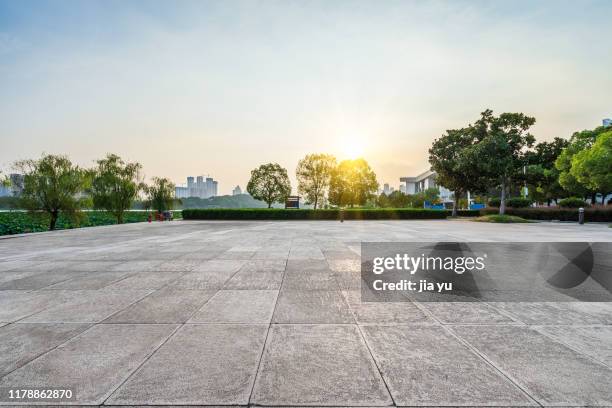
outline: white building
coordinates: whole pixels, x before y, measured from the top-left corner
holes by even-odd
[[[404,183],[403,188],[406,194],[415,194],[430,188],[438,188],[440,195],[440,200],[444,203],[452,203],[452,192],[444,187],[437,185],[435,181],[436,173],[430,170],[428,170],[414,177],[404,177],[400,178],[400,182]]]
[[[187,186],[177,186],[175,189],[175,196],[178,198],[186,198],[191,197],[208,198],[213,197],[218,195],[218,182],[210,177],[205,178],[202,176],[197,176],[195,179],[191,176],[187,178]]]
[[[238,185],[233,189],[232,194],[233,195],[241,195],[242,193],[242,191],[239,185]]]

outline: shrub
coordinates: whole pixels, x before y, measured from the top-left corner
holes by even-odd
[[[553,208],[547,207],[545,208],[508,208],[505,214],[518,216],[526,219],[543,220],[552,221],[550,220],[567,221],[578,221],[578,210],[567,208]],[[612,208],[598,207],[585,208],[585,222],[612,222]],[[481,209],[481,215],[496,214],[499,210],[492,208]]]
[[[49,218],[48,214],[41,212],[11,211],[9,212],[0,212],[0,235],[5,235],[47,231],[49,226]],[[116,217],[110,213],[105,211],[83,211],[83,217],[78,224],[61,212],[57,222],[56,229],[70,229],[74,228],[117,224]],[[140,211],[126,211],[124,217],[124,223],[145,222],[148,218],[148,212]],[[174,211],[174,219],[180,218],[180,211]]]
[[[489,199],[488,204],[490,207],[499,208],[501,204],[501,200],[499,197],[496,197]]]
[[[506,207],[517,208],[525,208],[531,205],[533,201],[529,199],[521,197],[512,197],[506,199]],[[501,201],[500,197],[496,197],[489,200],[488,205],[491,207],[499,208]]]
[[[214,209],[185,209],[183,213],[183,219],[202,220],[340,220],[342,210],[334,209]],[[388,219],[444,219],[451,213],[447,211],[422,209],[403,208],[399,209],[347,209],[343,211],[344,220],[365,220]],[[460,215],[471,216],[477,216],[479,211],[461,211]]]
[[[534,221],[530,221],[525,219],[521,217],[509,215],[490,214],[475,218],[473,221],[481,222],[502,223],[523,223],[536,222]]]
[[[507,207],[518,208],[525,208],[530,207],[533,202],[531,199],[520,197],[514,197],[506,200],[506,205]]]
[[[563,208],[573,208],[588,207],[588,205],[583,199],[576,197],[568,197],[570,198],[566,198],[559,201],[559,206]]]

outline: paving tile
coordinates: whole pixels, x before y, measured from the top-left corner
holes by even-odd
[[[256,251],[251,259],[268,260],[285,260],[288,258],[289,250],[262,250]]]
[[[267,330],[267,325],[185,325],[163,346],[123,385],[109,399],[106,404],[137,405],[191,404],[207,405],[247,404],[256,372]]]
[[[157,271],[182,272],[187,272],[191,271],[203,262],[200,260],[172,260],[163,262],[156,267]]]
[[[191,323],[236,323],[267,324],[271,320],[278,293],[278,290],[220,290],[188,321]]]
[[[396,404],[404,406],[437,405],[441,406],[480,405],[494,406],[531,405],[535,404],[521,390],[501,375],[481,358],[475,354],[441,327],[427,326],[362,326],[367,342],[387,384]]]
[[[282,284],[283,290],[338,290],[339,287],[334,275],[331,271],[325,272],[304,272],[286,271]]]
[[[44,288],[44,290],[94,290],[101,289],[114,283],[128,276],[129,272],[91,272],[86,275],[81,276],[58,283]]]
[[[0,272],[0,286],[5,284],[9,282],[15,281],[21,279],[35,275],[40,274],[40,272],[27,271],[17,270],[10,271]],[[5,289],[0,289],[1,291]]]
[[[183,260],[209,260],[215,258],[227,250],[225,249],[208,249],[204,250],[200,250],[184,254],[176,259]]]
[[[334,277],[338,285],[341,290],[361,290],[361,278],[360,273],[350,272],[334,272]]]
[[[259,259],[257,260],[249,260],[244,264],[240,270],[240,272],[246,271],[261,272],[284,272],[286,267],[287,261],[284,259]]]
[[[10,261],[0,261],[0,272],[8,271],[17,269],[22,270],[26,270],[39,264],[43,262],[39,261],[23,260],[12,260]]]
[[[120,261],[88,261],[86,262],[77,262],[65,268],[69,271],[88,272],[108,272],[114,267],[120,264]]]
[[[11,322],[19,320],[50,307],[58,305],[65,301],[65,298],[54,293],[15,291],[0,291],[0,321],[7,322]]]
[[[388,405],[392,403],[374,363],[355,325],[272,325],[253,392],[252,403],[262,405],[340,405],[344,406],[357,405],[368,405],[373,406]]]
[[[183,275],[179,272],[142,272],[129,275],[128,277],[105,287],[104,290],[133,290],[137,289],[148,290],[153,290],[161,288],[178,279]]]
[[[602,362],[612,368],[612,326],[595,326],[591,327],[577,326],[543,326],[541,327],[534,327],[539,331],[546,334],[559,342],[563,343],[594,359]]]
[[[316,290],[307,291],[299,290],[281,290],[273,319],[273,323],[354,323],[355,321],[340,291]]]
[[[493,306],[506,312],[512,316],[517,320],[529,325],[583,325],[612,324],[612,304],[604,302],[498,302],[490,302]]]
[[[83,276],[83,272],[74,272],[59,271],[55,272],[46,272],[20,278],[0,284],[0,290],[37,290],[66,280]]]
[[[329,266],[332,271],[337,272],[354,272],[361,273],[361,263],[359,258],[355,259],[346,259],[328,259],[327,261]]]
[[[235,273],[239,271],[245,264],[247,260],[218,260],[210,260],[199,263],[193,270],[193,272],[218,272]]]
[[[243,268],[238,272],[225,284],[224,289],[243,289],[254,290],[258,289],[263,290],[279,290],[283,279],[284,271],[260,271]]]
[[[108,395],[114,390],[176,329],[176,325],[99,325],[92,328],[0,379],[0,387],[28,386],[34,388],[52,388],[75,387],[76,403],[85,404],[101,404]]]
[[[358,324],[405,324],[409,323],[416,324],[434,324],[435,322],[427,316],[412,302],[361,302],[361,291],[350,290],[342,292]]]
[[[430,302],[419,302],[419,304],[430,312],[441,322],[445,324],[513,324],[518,322],[507,316],[501,313],[492,306],[482,302],[440,302],[432,301]]]
[[[247,260],[251,259],[254,255],[256,251],[248,250],[229,250],[219,254],[214,258],[217,260]]]
[[[94,323],[102,321],[111,315],[127,307],[150,293],[152,291],[140,290],[126,290],[114,292],[110,291],[85,291],[67,291],[65,295],[67,300],[58,305],[50,307],[23,320],[23,322],[36,323],[49,323],[53,322],[74,323]]]
[[[307,274],[315,272],[332,272],[328,264],[325,260],[298,260],[288,259],[286,266],[286,270],[288,274],[294,272],[302,274]]]
[[[29,324],[15,323],[0,329],[0,377],[5,375],[47,351],[59,345],[87,329],[90,325],[84,324]]]
[[[113,315],[104,321],[104,323],[183,323],[189,319],[193,314],[216,293],[216,290],[204,291],[206,290],[182,290],[170,288],[163,288],[149,295],[125,309]]]
[[[129,260],[130,258],[134,258],[134,256],[127,254],[124,258],[128,260],[128,261],[120,263],[109,268],[109,271],[134,272],[153,272],[158,270],[158,266],[162,263],[162,261],[156,260]],[[138,255],[143,256],[143,254],[141,253]]]
[[[231,269],[226,271],[212,271],[190,272],[186,273],[176,280],[171,283],[167,286],[179,289],[204,290],[222,289],[227,281],[237,273]]]
[[[498,367],[518,382],[533,397],[543,405],[612,405],[612,370],[601,364],[593,361],[559,343],[554,341],[533,329],[523,326],[454,326],[452,330],[476,348]]]

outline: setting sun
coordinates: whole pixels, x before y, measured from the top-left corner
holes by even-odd
[[[348,159],[355,159],[364,156],[366,148],[365,142],[362,138],[358,137],[349,137],[342,139],[341,144],[339,149],[344,157]]]

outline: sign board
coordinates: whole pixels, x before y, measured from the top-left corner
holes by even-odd
[[[298,196],[289,196],[286,200],[285,204],[285,208],[288,209],[299,209],[299,201],[300,197]]]

